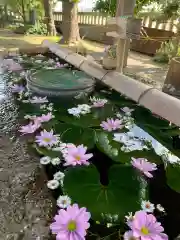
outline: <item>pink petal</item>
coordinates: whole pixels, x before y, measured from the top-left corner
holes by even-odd
[[[139,211],[135,213],[134,219],[132,225],[134,229],[135,226],[135,228],[140,230],[142,227],[142,226],[146,226],[147,220],[147,213],[144,211]]]
[[[90,154],[87,154],[83,156],[83,160],[87,160],[93,157],[93,154],[89,153]]]
[[[69,239],[68,235],[69,237],[68,231],[62,231],[58,233],[56,237],[56,240],[69,240]]]
[[[144,173],[147,177],[152,178],[154,176],[152,174],[148,172],[144,172]]]

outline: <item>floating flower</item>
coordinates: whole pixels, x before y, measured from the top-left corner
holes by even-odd
[[[24,135],[25,134],[30,134],[35,132],[41,125],[39,123],[35,123],[35,124],[31,122],[32,123],[30,123],[27,125],[21,127],[19,131],[20,132]]]
[[[40,109],[44,110],[45,108],[46,110],[47,105],[44,104],[40,106]]]
[[[131,164],[136,168],[145,174],[147,177],[152,178],[153,176],[150,172],[157,170],[157,165],[155,163],[151,163],[146,160],[148,159],[140,158],[136,158],[138,159],[132,158]]]
[[[68,64],[62,64],[58,62],[56,64],[57,69],[58,68],[64,68],[68,66]]]
[[[59,171],[60,172],[57,172],[53,175],[54,179],[59,181],[64,179],[65,174],[63,172]]]
[[[121,108],[121,110],[127,115],[131,115],[131,112],[135,111],[133,110],[135,109],[131,109],[127,107]]]
[[[165,212],[165,209],[159,204],[157,204],[156,209],[161,212]]]
[[[53,64],[54,62],[54,60],[53,59],[49,59],[47,62],[49,63],[47,64]]]
[[[78,105],[78,107],[77,107],[80,111],[82,115],[84,115],[88,113],[90,113],[91,109],[91,107],[89,105],[85,104],[80,104],[82,105]]]
[[[51,159],[51,161],[52,165],[57,166],[55,165],[59,165],[61,161],[60,158],[56,157],[58,158],[55,158]]]
[[[86,211],[86,208],[81,208],[76,204],[72,204],[74,205],[68,207],[67,210],[62,209],[58,211],[58,214],[54,217],[55,222],[53,222],[50,226],[52,233],[57,235],[56,238],[58,240],[85,240],[86,232],[86,231],[90,226],[89,222],[88,222],[91,216],[90,213]]]
[[[34,115],[26,115],[25,114],[24,119],[28,119],[33,120],[37,117]]]
[[[11,89],[13,93],[21,93],[25,90],[24,86],[16,84],[15,84],[11,86]]]
[[[20,71],[20,77],[21,77],[23,78],[27,76],[27,72],[26,71],[22,71],[21,73]]]
[[[80,117],[81,111],[79,108],[70,108],[72,109],[68,109],[68,113],[76,117]]]
[[[41,116],[34,119],[35,123],[36,121],[41,123],[50,121],[50,120],[54,118],[54,117],[51,112],[49,113],[45,114],[47,115],[44,114]]]
[[[143,210],[149,213],[152,213],[154,210],[155,209],[154,204],[153,204],[149,201],[142,201],[141,205],[142,209]]]
[[[57,204],[59,207],[64,209],[71,205],[71,199],[67,196],[60,196],[57,200]]]
[[[34,96],[33,98],[28,101],[33,104],[38,104],[45,103],[49,102],[47,98],[48,97],[38,97]]]
[[[41,59],[37,59],[36,58],[35,63],[39,63],[37,64],[42,63],[42,60]]]
[[[11,65],[8,67],[8,70],[14,72],[18,71],[22,71],[23,70],[22,66],[18,63],[15,63]]]
[[[92,154],[86,154],[87,148],[82,145],[77,146],[76,148],[75,144],[73,147],[69,147],[67,153],[63,156],[65,157],[65,161],[66,161],[64,165],[65,166],[74,165],[72,166],[79,165],[87,165],[91,164],[87,161],[94,155]]]
[[[127,231],[126,233],[125,231],[123,238],[124,236],[124,240],[139,240],[139,238],[135,238],[133,235],[133,231]]]
[[[115,120],[111,118],[111,119],[108,118],[107,120],[102,122],[100,125],[103,129],[109,132],[113,131],[114,130],[121,129],[125,126],[122,125],[122,121],[118,119],[115,119]]]
[[[132,223],[131,229],[135,238],[139,238],[141,240],[163,240],[168,240],[168,236],[167,235],[163,233],[164,229],[161,225],[161,223],[159,222],[157,222],[157,220],[152,214],[148,214],[144,211],[139,211],[135,213],[134,219]]]
[[[54,190],[58,188],[60,184],[59,181],[53,179],[53,180],[48,181],[47,183],[47,187],[52,190]]]
[[[40,58],[44,58],[45,56],[41,54],[37,54],[36,57]]]
[[[42,165],[46,165],[51,163],[51,158],[49,156],[45,156],[45,157],[40,158],[40,162]]]
[[[108,101],[106,99],[102,99],[93,97],[94,98],[90,98],[90,101],[93,103],[92,107],[97,107],[95,108],[103,107],[104,107],[104,106]]]
[[[49,132],[48,133],[45,129],[44,131],[41,131],[39,136],[36,136],[36,144],[37,142],[39,146],[48,147],[52,147],[52,146],[57,144],[59,139],[58,136],[53,134],[53,130],[52,130]]]
[[[130,228],[134,219],[134,216],[132,212],[130,212],[130,214],[129,212],[127,216],[125,216],[126,222],[126,223]]]

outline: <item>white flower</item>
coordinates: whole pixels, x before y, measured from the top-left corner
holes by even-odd
[[[28,119],[32,120],[36,118],[35,114],[34,116],[29,115],[25,115],[24,118],[24,119]]]
[[[51,163],[54,165],[59,165],[61,161],[60,158],[56,157],[58,158],[55,158],[51,159]]]
[[[66,208],[71,205],[71,199],[67,196],[59,196],[59,198],[57,200],[57,204],[59,207],[64,209],[65,208]]]
[[[46,165],[50,163],[51,162],[51,158],[48,156],[44,156],[46,157],[42,157],[40,160],[40,162],[42,165]]]
[[[53,175],[55,180],[58,180],[59,181],[64,179],[65,174],[63,172],[59,171],[60,172],[57,172]]]
[[[132,212],[129,212],[128,215],[125,216],[126,222],[132,221],[134,217]]]
[[[40,109],[46,109],[47,106],[44,104],[40,106]]]
[[[79,112],[84,115],[85,114],[90,113],[90,111],[91,107],[89,105],[85,104],[81,104],[80,106],[79,104],[77,108],[81,111]]]
[[[72,109],[68,109],[68,113],[74,116],[79,117],[81,113],[81,110],[78,108],[70,108]]]
[[[121,149],[121,151],[125,152],[128,153],[126,152],[131,152],[131,151],[128,147],[124,146],[122,146]]]
[[[52,112],[53,111],[53,107],[49,106],[47,108],[48,111]]]
[[[161,212],[165,212],[165,209],[159,204],[157,204],[156,209],[160,211]]]
[[[38,104],[45,103],[49,102],[47,98],[48,97],[40,97],[34,96],[33,98],[29,100],[31,103],[37,103]]]
[[[149,201],[142,201],[141,206],[143,210],[149,213],[152,213],[154,210],[155,209],[154,204],[153,204]]]
[[[20,72],[20,74],[21,77],[26,77],[27,75],[28,74],[24,71]]]
[[[23,103],[29,103],[31,101],[29,100],[22,100]]]
[[[47,63],[49,64],[53,64],[54,62],[54,60],[53,59],[49,59]]]
[[[122,114],[118,113],[117,112],[116,117],[121,119],[123,116]]]
[[[36,62],[34,63],[42,63],[42,60],[38,59],[34,61]]]
[[[107,228],[109,228],[113,226],[113,224],[111,223],[107,223]]]
[[[24,93],[25,98],[26,97],[30,96],[30,93],[28,91]]]
[[[36,55],[36,57],[44,58],[45,57],[41,54],[37,54],[39,55]]]
[[[53,180],[48,181],[47,186],[49,189],[53,190],[58,188],[60,184],[59,181],[53,179]]]
[[[134,111],[134,109],[131,109],[127,107],[122,108],[121,109],[126,115],[130,116],[132,111]]]

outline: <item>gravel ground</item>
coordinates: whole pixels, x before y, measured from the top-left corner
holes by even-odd
[[[19,125],[17,108],[14,104],[13,100],[10,94],[6,91],[4,82],[0,74],[0,160],[0,227],[0,240],[45,240],[50,239],[49,232],[49,224],[52,218],[52,205],[53,201],[51,195],[46,186],[46,179],[42,169],[40,167],[39,159],[28,151],[26,143],[23,138],[18,136],[17,131]]]

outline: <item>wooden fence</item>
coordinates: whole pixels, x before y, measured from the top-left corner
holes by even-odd
[[[80,12],[78,15],[78,20],[79,24],[88,25],[101,25],[105,26],[108,18],[109,16],[106,14],[99,13],[93,12]],[[175,25],[176,23],[177,25],[178,20],[169,20],[163,23],[161,22],[163,21],[155,21],[150,18],[151,17],[145,16],[147,17],[142,17],[142,23],[144,27],[159,29],[175,32],[177,31]],[[57,21],[62,21],[62,13],[60,12],[55,12],[54,15],[54,20]]]

